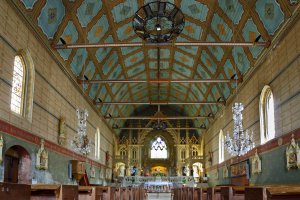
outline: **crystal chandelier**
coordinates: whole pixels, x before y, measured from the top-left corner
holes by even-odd
[[[90,147],[90,143],[88,138],[86,134],[86,124],[88,113],[89,112],[85,109],[81,109],[79,107],[76,111],[77,115],[78,125],[77,130],[77,134],[72,142],[72,147],[75,151],[84,155],[87,155],[91,151]]]
[[[241,156],[245,154],[255,146],[254,142],[253,141],[253,132],[250,136],[248,133],[248,130],[244,131],[246,132],[244,133],[242,122],[243,119],[242,114],[244,107],[242,103],[235,103],[232,108],[233,113],[234,127],[233,134],[233,138],[230,137],[228,132],[226,137],[225,135],[225,148],[226,146],[228,152],[233,156]]]

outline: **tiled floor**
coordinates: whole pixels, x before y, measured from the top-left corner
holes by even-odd
[[[148,193],[148,200],[171,200],[171,193]]]

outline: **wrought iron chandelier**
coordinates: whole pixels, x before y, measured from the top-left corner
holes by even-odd
[[[171,3],[167,2],[154,1],[145,5],[138,10],[135,14],[133,20],[133,27],[136,34],[144,40],[148,42],[155,43],[167,42],[177,37],[182,31],[184,27],[185,22],[184,20],[184,16],[181,10],[175,5]]]
[[[77,131],[77,135],[75,135],[74,139],[72,142],[72,147],[75,151],[84,155],[86,155],[91,152],[90,146],[90,142],[86,133],[86,123],[88,115],[88,111],[85,109],[81,109],[79,108],[76,110],[78,123]]]
[[[255,144],[253,141],[253,132],[250,136],[247,129],[244,133],[242,121],[243,120],[242,113],[244,107],[242,103],[234,103],[233,108],[232,106],[234,124],[233,137],[233,138],[230,137],[228,132],[226,137],[225,135],[225,146],[228,152],[233,156],[241,156],[245,154],[253,148],[254,148]]]

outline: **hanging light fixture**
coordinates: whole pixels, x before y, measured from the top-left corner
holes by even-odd
[[[229,135],[229,131],[225,137],[225,146],[228,152],[233,156],[241,156],[245,154],[249,151],[254,148],[255,144],[253,141],[253,132],[250,136],[247,129],[244,133],[242,121],[243,120],[242,113],[244,107],[242,103],[234,103],[233,108],[232,106],[233,115],[234,127],[233,133],[233,137],[232,139]]]
[[[147,4],[140,8],[135,14],[133,20],[133,27],[136,34],[144,40],[148,42],[154,43],[158,43],[167,42],[177,37],[182,31],[184,27],[185,22],[184,20],[184,16],[181,10],[175,5],[171,3],[167,2],[154,1]]]

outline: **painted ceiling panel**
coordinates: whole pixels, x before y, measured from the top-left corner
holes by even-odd
[[[67,25],[64,30],[63,34],[61,36],[62,39],[68,43],[75,43],[78,39],[78,33],[74,24],[72,21],[69,21]],[[64,60],[68,60],[70,54],[72,50],[70,49],[60,49],[58,51],[60,55]],[[60,44],[62,44],[60,40],[59,43]]]
[[[205,50],[203,50],[201,56],[201,60],[202,62],[210,72],[211,74],[215,74],[217,70],[217,68],[218,68],[216,64],[211,58]]]
[[[230,41],[233,35],[233,33],[231,29],[228,25],[224,20],[224,19],[220,17],[216,12],[213,17],[211,27],[212,29],[218,36],[222,41]]]
[[[235,73],[244,77],[266,48],[257,46],[251,47],[191,46],[177,46],[173,45],[160,47],[160,73],[158,77],[157,56],[157,47],[122,47],[90,49],[83,48],[67,49],[62,50],[53,48],[54,53],[58,53],[65,63],[65,67],[73,72],[74,77],[84,78],[84,74],[89,80],[98,79],[139,79],[143,80],[160,78],[172,80],[183,79],[230,79]],[[40,2],[35,0],[20,0],[19,9],[37,29],[41,37],[49,40],[49,44],[62,44],[62,38],[67,44],[88,43],[143,42],[134,32],[132,26],[132,18],[136,11],[145,3],[153,2],[150,0],[141,1],[133,0],[104,1],[92,0],[81,1],[45,0]],[[185,25],[181,34],[175,40],[179,42],[189,42],[196,41],[219,42],[223,41],[234,42],[252,42],[261,34],[260,42],[265,41],[271,42],[287,19],[291,18],[291,13],[295,13],[297,6],[290,6],[287,1],[269,0],[239,1],[226,0],[210,1],[181,0],[175,2],[185,16]],[[122,84],[118,83],[94,84],[86,84],[82,85],[92,100],[99,98],[103,101],[152,101],[159,100],[179,102],[184,101],[201,101],[216,100],[220,97],[228,98],[235,91],[236,83],[201,83],[197,84],[181,83],[160,84],[160,92],[157,83],[140,83]],[[121,105],[96,105],[103,115],[110,111],[112,115],[128,116],[143,106]],[[207,115],[212,111],[214,115],[220,106],[212,105],[197,105],[183,106],[173,106],[179,112],[185,111],[187,115]],[[193,124],[199,126],[203,123],[208,126],[209,120],[195,120]],[[122,120],[108,120],[108,124],[125,124]],[[174,0],[168,1],[174,3]]]
[[[276,0],[257,0],[256,5],[256,7],[255,7],[258,14],[266,29],[270,35],[274,35],[275,31],[278,30],[279,27],[284,20],[284,14],[280,7],[280,6]]]
[[[205,21],[208,13],[208,9],[207,5],[201,3],[194,0],[186,0],[181,2],[181,8],[183,13],[188,15],[189,16],[201,21]]]
[[[89,32],[87,37],[90,43],[95,43],[99,42],[102,38],[107,32],[109,28],[109,26],[106,15],[103,15],[97,22]]]
[[[191,57],[184,54],[178,51],[176,51],[174,56],[175,60],[190,67],[193,67],[194,61],[195,60],[191,58]]]
[[[79,75],[82,70],[88,55],[86,49],[78,49],[72,61],[71,65],[71,69],[76,76],[80,76]]]
[[[115,50],[107,60],[105,63],[102,67],[102,71],[104,75],[107,75],[109,71],[113,69],[113,67],[115,67],[118,61],[118,56],[116,51]]]
[[[218,46],[209,46],[208,48],[210,51],[219,62],[221,61],[224,55],[224,52],[222,48]],[[207,41],[210,42],[215,42],[215,39],[209,34],[207,37]]]
[[[38,24],[41,28],[44,33],[48,38],[48,39],[52,39],[55,33],[65,14],[65,8],[61,0],[50,0],[52,1],[47,1],[44,7],[42,8],[40,16],[38,18]]]
[[[184,67],[181,65],[177,63],[174,63],[173,67],[174,71],[175,71],[184,75],[188,77],[190,77],[192,72],[189,68]]]
[[[32,9],[37,0],[22,0],[22,2],[26,8],[27,9]]]
[[[234,24],[238,24],[244,12],[242,5],[238,2],[240,1],[224,0],[219,0],[219,5],[220,7],[234,23]]]
[[[250,62],[247,57],[242,47],[234,47],[232,50],[235,62],[238,67],[239,71],[243,74],[245,74],[248,70],[250,67]]]
[[[77,12],[77,16],[82,27],[86,27],[97,14],[99,12],[102,7],[102,1],[96,0],[85,0],[78,9]]]
[[[243,36],[246,42],[247,41],[255,41],[255,40],[260,34],[257,29],[257,27],[254,23],[251,17],[246,23],[244,28],[243,31]],[[253,57],[256,58],[259,56],[263,49],[263,47],[250,47],[249,49]]]
[[[144,59],[144,55],[142,51],[139,52],[125,59],[125,65],[126,67],[130,67],[135,64],[143,60]]]
[[[118,23],[128,18],[131,18],[135,13],[138,9],[138,5],[136,0],[125,0],[124,2],[119,4],[112,9],[113,18],[116,23]]]

